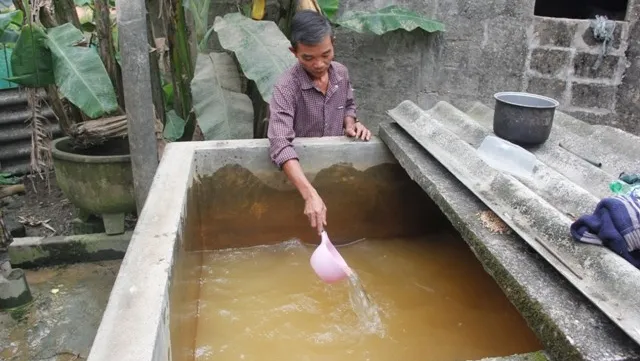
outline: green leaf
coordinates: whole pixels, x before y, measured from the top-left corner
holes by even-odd
[[[204,38],[208,28],[209,11],[211,0],[183,0],[182,4],[184,9],[191,11],[196,32],[196,41],[198,44],[202,43],[203,38]]]
[[[61,94],[91,118],[95,118],[114,111],[118,108],[115,91],[105,68],[95,49],[75,45],[84,40],[83,33],[69,22],[49,30],[49,39],[47,43],[53,54],[56,84]]]
[[[95,31],[96,30],[96,26],[94,23],[90,22],[86,22],[81,24],[81,28],[83,31],[91,33]]]
[[[55,83],[53,69],[52,55],[46,44],[47,36],[41,26],[35,25],[25,25],[22,29],[21,33],[17,41],[11,57],[11,65],[13,77],[8,80],[21,85],[29,87],[41,87]]]
[[[173,142],[178,140],[183,136],[186,123],[186,121],[179,116],[177,114],[174,110],[170,110],[172,111],[166,112],[166,121],[163,132],[163,137],[167,140]]]
[[[329,19],[333,19],[337,12],[339,8],[339,6],[340,0],[318,0],[318,4],[320,7],[322,11]]]
[[[163,95],[165,106],[165,108],[173,108],[174,94],[173,84],[172,83],[168,83],[162,86],[163,91]]]
[[[252,6],[252,4],[251,3],[247,3],[242,6],[242,12],[244,16],[249,17],[251,16]]]
[[[245,94],[241,92],[241,78],[233,58],[228,53],[216,53],[202,54],[197,56],[194,77],[191,83],[191,89],[193,100],[193,107],[199,124],[206,140],[253,138],[253,105],[250,98]]]
[[[5,44],[16,43],[20,36],[20,33],[10,29],[6,29],[0,36],[0,43]]]
[[[0,173],[0,185],[14,185],[19,183],[20,182],[20,178],[16,177],[9,173]]]
[[[362,33],[368,31],[378,35],[399,29],[410,31],[420,28],[428,32],[444,31],[444,24],[433,20],[428,19],[414,12],[399,7],[395,5],[392,5],[373,12],[353,11],[346,14],[336,21],[337,24],[357,32]]]
[[[224,49],[234,52],[246,77],[255,81],[261,95],[266,103],[270,101],[274,85],[279,76],[296,62],[296,59],[289,49],[290,45],[289,41],[273,21],[256,21],[246,17],[239,13],[231,13],[221,17],[215,17],[214,28],[218,35],[220,43]]]
[[[12,24],[22,26],[23,18],[23,11],[19,10],[9,12],[0,14],[0,35]]]
[[[93,1],[91,0],[74,0],[75,5],[78,6],[93,5]]]

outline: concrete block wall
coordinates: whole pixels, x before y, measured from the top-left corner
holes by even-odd
[[[426,109],[439,100],[445,100],[462,109],[466,109],[472,102],[479,100],[490,106],[494,105],[493,95],[500,91],[528,91],[553,97],[561,103],[561,109],[589,123],[611,125],[640,135],[640,5],[640,0],[629,0],[625,21],[617,21],[613,41],[597,71],[592,68],[603,45],[593,38],[589,20],[560,19],[534,16],[535,0],[498,0],[482,1],[458,0],[342,0],[341,12],[349,10],[370,10],[393,4],[404,6],[445,23],[446,33],[431,35],[400,32],[379,37],[357,34],[346,31],[338,31],[336,55],[338,60],[349,66],[363,119],[374,127],[386,118],[386,111],[406,98]]]
[[[625,53],[628,47],[629,22],[616,22],[613,39],[605,55],[596,69],[595,65],[601,54],[603,44],[595,40],[588,20],[575,20],[535,17],[532,34],[530,40],[525,75],[526,91],[551,97],[559,101],[563,110],[591,123],[618,125],[618,117],[616,113],[617,99],[617,92],[627,68],[627,59]]]
[[[352,10],[371,10],[393,4],[406,7],[445,24],[447,30],[443,33],[433,34],[397,32],[380,37],[358,34],[348,31],[338,31],[336,58],[348,66],[351,72],[363,122],[375,128],[382,121],[388,120],[386,111],[397,106],[403,100],[411,100],[423,108],[429,108],[441,99],[447,101],[464,110],[474,102],[480,100],[492,106],[494,93],[501,91],[517,91],[523,88],[525,63],[528,52],[528,27],[533,22],[534,0],[494,0],[490,1],[446,0],[342,0],[341,12]],[[384,58],[379,61],[367,61],[374,50],[378,54],[384,54]],[[368,85],[376,78],[379,87],[372,88]]]

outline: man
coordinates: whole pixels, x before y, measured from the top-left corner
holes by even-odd
[[[291,26],[291,51],[299,61],[281,76],[274,87],[270,108],[268,135],[270,142],[270,155],[273,162],[284,171],[289,180],[299,191],[305,202],[304,214],[308,216],[311,226],[320,233],[327,224],[326,219],[327,208],[320,196],[304,175],[292,143],[294,137],[350,136],[367,141],[371,139],[371,132],[357,119],[354,99],[347,67],[333,60],[334,56],[333,39],[331,26],[325,17],[315,11],[301,10],[294,15]]]

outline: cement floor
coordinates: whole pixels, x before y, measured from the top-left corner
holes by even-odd
[[[122,261],[116,260],[42,268],[33,270],[26,270],[27,278],[35,300],[23,310],[17,310],[10,312],[0,312],[0,360],[13,361],[66,361],[86,359],[101,320],[112,287]]]

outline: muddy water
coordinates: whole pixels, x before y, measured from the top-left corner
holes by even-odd
[[[187,273],[200,275],[200,280],[192,279],[191,284],[199,284],[197,310],[177,317],[196,318],[192,330],[173,327],[171,331],[175,344],[190,344],[196,352],[174,352],[174,361],[207,360],[220,361],[233,360],[290,361],[319,360],[380,360],[427,361],[470,360],[534,351],[542,348],[525,323],[494,282],[485,272],[465,243],[455,234],[447,231],[419,237],[371,239],[339,248],[346,260],[357,272],[371,299],[378,307],[384,330],[382,334],[364,330],[349,302],[348,282],[328,286],[318,280],[308,263],[313,247],[294,241],[271,245],[187,253],[185,259],[189,259]]]

